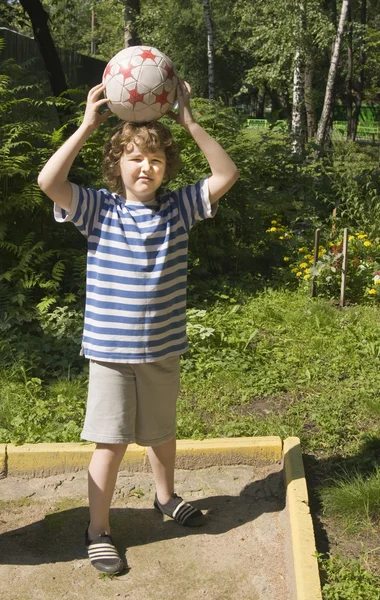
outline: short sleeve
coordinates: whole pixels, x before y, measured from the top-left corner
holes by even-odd
[[[213,218],[217,212],[218,202],[216,202],[211,205],[209,197],[209,193],[208,178],[204,178],[195,184],[187,186],[176,191],[178,198],[179,208],[180,214],[186,230],[189,231],[194,224],[207,218]]]
[[[72,189],[72,199],[70,211],[66,211],[54,203],[54,217],[56,221],[61,223],[72,222],[85,237],[89,237],[98,223],[101,207],[104,201],[104,193],[102,190],[98,191],[90,188],[85,188],[70,182]]]

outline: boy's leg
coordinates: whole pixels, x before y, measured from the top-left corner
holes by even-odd
[[[176,450],[176,440],[175,437],[161,445],[148,448],[148,454],[155,482],[157,497],[161,504],[165,504],[172,498],[174,491],[174,477]]]
[[[174,474],[176,450],[176,439],[173,438],[162,445],[148,448],[148,454],[152,468],[156,489],[156,497],[154,503],[156,509],[174,519],[181,524],[193,527],[205,524],[205,518],[201,511],[185,501],[174,493]]]
[[[90,463],[88,477],[88,487],[90,514],[90,522],[88,530],[89,539],[93,539],[101,533],[105,532],[110,535],[109,513],[118,473],[119,466],[127,448],[127,444],[102,444],[98,443],[95,450]]]

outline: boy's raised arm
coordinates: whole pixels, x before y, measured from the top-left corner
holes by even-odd
[[[45,194],[59,206],[65,210],[70,211],[72,194],[70,183],[67,179],[69,172],[74,160],[82,147],[90,135],[109,115],[110,111],[108,110],[101,114],[97,110],[108,101],[104,99],[99,100],[99,96],[103,91],[105,87],[103,84],[99,84],[90,90],[88,95],[86,109],[82,124],[72,136],[56,151],[43,168],[38,177],[38,184]]]
[[[170,112],[170,116],[184,127],[190,134],[196,142],[208,161],[212,174],[209,180],[209,195],[211,204],[215,203],[222,196],[229,190],[239,177],[239,172],[235,164],[229,156],[216,140],[209,135],[199,124],[195,122],[190,109],[190,95],[191,89],[188,83],[180,80],[178,87],[178,98],[179,110],[178,115]]]

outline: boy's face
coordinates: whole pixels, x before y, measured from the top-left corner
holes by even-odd
[[[120,170],[121,176],[125,190],[125,196],[127,199],[134,200],[141,202],[146,202],[154,199],[156,191],[162,183],[165,175],[166,167],[166,156],[164,150],[158,150],[152,153],[141,149],[134,141],[129,148],[129,152],[125,151],[120,160]]]

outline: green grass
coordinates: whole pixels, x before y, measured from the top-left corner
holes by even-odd
[[[355,474],[349,473],[344,474],[342,478],[334,481],[333,485],[321,489],[320,495],[325,513],[339,518],[349,530],[353,530],[360,529],[364,527],[371,527],[380,523],[380,467],[377,467],[375,472],[365,475],[358,473]]]
[[[366,434],[379,431],[380,393],[380,309],[373,306],[356,306],[340,310],[323,299],[312,299],[301,292],[269,291],[239,304],[228,298],[201,309],[188,310],[188,328],[191,351],[182,359],[182,384],[178,407],[178,437],[197,438],[224,436],[263,435],[300,436],[305,451],[318,452],[328,456],[337,453],[347,453],[348,449],[359,445]],[[87,374],[69,380],[52,372],[50,379],[43,381],[26,373],[21,365],[15,365],[12,370],[0,372],[0,442],[78,441],[83,420],[86,400]]]

